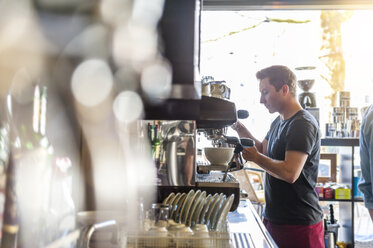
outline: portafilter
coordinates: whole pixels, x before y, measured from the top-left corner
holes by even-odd
[[[230,141],[235,142],[235,146],[234,153],[230,162],[229,162],[224,174],[222,181],[225,182],[227,175],[228,172],[235,171],[239,170],[243,168],[243,160],[241,154],[244,148],[249,147],[253,147],[255,144],[254,140],[247,138],[241,138],[238,142],[238,137],[237,140],[231,139],[230,140]]]

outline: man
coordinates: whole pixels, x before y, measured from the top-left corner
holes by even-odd
[[[316,119],[307,111],[302,109],[296,98],[296,77],[292,71],[285,66],[271,66],[260,71],[255,75],[259,81],[259,88],[261,95],[260,102],[272,113],[278,112],[279,116],[272,122],[270,129],[262,143],[258,140],[239,122],[232,126],[239,136],[254,139],[256,147],[246,148],[242,151],[243,158],[256,163],[266,171],[265,192],[266,206],[263,214],[265,226],[279,247],[313,247],[324,247],[324,232],[322,220],[323,214],[318,202],[318,197],[315,190],[315,186],[317,181],[320,152],[320,132]]]
[[[373,178],[373,105],[371,105],[365,114],[362,121],[360,137],[360,161],[363,179],[361,183],[359,184],[359,188],[364,195],[364,199],[365,205],[368,209],[373,222],[373,186],[372,182]]]

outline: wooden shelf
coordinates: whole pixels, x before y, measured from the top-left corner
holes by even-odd
[[[359,138],[325,138],[321,139],[321,145],[324,146],[359,146]]]

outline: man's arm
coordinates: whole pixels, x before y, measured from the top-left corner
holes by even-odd
[[[245,148],[242,152],[243,158],[249,161],[255,162],[257,164],[273,176],[277,178],[292,184],[298,179],[300,174],[307,159],[308,154],[302,152],[296,151],[286,151],[285,155],[285,159],[282,161],[272,159],[258,152],[258,150],[254,147],[250,148]]]
[[[268,141],[265,139],[261,142],[253,136],[249,130],[239,121],[238,121],[230,127],[236,131],[240,138],[249,138],[255,141],[255,145],[258,151],[264,154],[266,154],[267,147]]]

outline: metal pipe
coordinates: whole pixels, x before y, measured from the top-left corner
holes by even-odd
[[[101,229],[108,227],[116,226],[117,224],[115,220],[109,220],[103,222],[90,225],[85,227],[81,233],[79,238],[77,247],[80,248],[89,248],[89,246],[90,240],[93,234],[96,230]],[[115,235],[117,236],[117,229]]]

